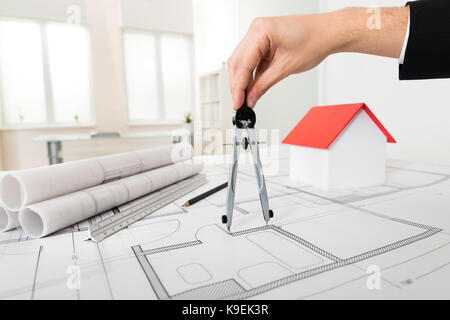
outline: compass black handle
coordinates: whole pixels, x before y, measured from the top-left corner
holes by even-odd
[[[256,115],[252,108],[248,107],[246,99],[245,99],[243,104],[240,109],[238,109],[234,117],[233,118],[233,125],[237,125],[236,126],[241,129],[245,127],[241,121],[248,124],[246,127],[249,128],[253,128],[255,127],[256,119]]]

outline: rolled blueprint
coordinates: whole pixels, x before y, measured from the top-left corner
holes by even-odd
[[[203,168],[202,164],[179,163],[156,169],[119,180],[107,183],[84,190],[30,205],[21,209],[19,213],[19,221],[24,231],[30,235],[36,237],[42,237],[69,226],[87,219],[95,215],[111,209],[184,179],[200,172]]]
[[[12,211],[18,211],[24,206],[95,186],[114,180],[130,176],[156,168],[189,159],[191,157],[190,146],[185,144],[175,144],[161,147],[130,152],[78,161],[74,161],[55,165],[23,170],[7,172],[0,179],[0,200],[6,208]]]
[[[0,232],[8,231],[13,229],[19,226],[18,212],[14,212],[7,209],[2,206],[0,206]]]

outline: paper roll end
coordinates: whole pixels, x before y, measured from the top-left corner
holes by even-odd
[[[0,207],[0,232],[7,231],[8,223],[8,216],[6,210],[4,208]]]
[[[27,207],[20,209],[19,216],[19,221],[21,226],[25,233],[31,236],[36,237],[40,237],[44,236],[44,223],[42,217],[35,211]]]
[[[22,187],[20,182],[18,178],[11,174],[5,174],[0,181],[0,199],[3,204],[8,210],[13,211],[18,211],[22,206],[24,201],[24,197]]]

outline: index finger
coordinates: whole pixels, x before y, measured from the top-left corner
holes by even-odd
[[[230,87],[233,100],[233,109],[238,110],[242,105],[245,99],[245,91],[253,79],[253,73],[258,64],[269,48],[266,42],[259,39],[259,35],[247,34],[247,35],[235,51],[230,59]]]

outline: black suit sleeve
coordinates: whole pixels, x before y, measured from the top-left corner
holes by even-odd
[[[399,74],[400,80],[428,79],[443,78],[450,78],[450,0],[422,0],[407,3],[410,8],[410,32],[404,59],[404,63],[400,65]]]

